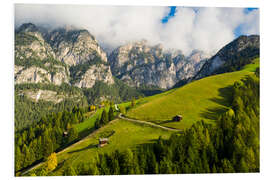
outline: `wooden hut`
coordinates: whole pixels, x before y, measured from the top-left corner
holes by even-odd
[[[173,117],[172,121],[176,122],[180,122],[181,121],[183,117],[181,115],[177,115]]]
[[[108,144],[108,138],[100,138],[99,141],[99,147],[102,147]]]

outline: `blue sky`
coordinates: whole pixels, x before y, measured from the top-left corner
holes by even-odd
[[[165,24],[172,18],[174,17],[177,9],[176,8],[178,7],[174,6],[169,7],[170,9],[170,10],[167,16],[166,16],[162,19],[161,20],[162,23]],[[242,28],[243,28],[240,24],[236,29],[235,27],[234,33],[235,37],[237,37],[241,35],[242,35]],[[259,9],[257,8],[245,8],[244,11],[245,14],[248,14],[253,11]]]
[[[168,15],[164,17],[161,21],[163,22],[161,23],[167,23],[170,18],[174,17],[176,10],[176,6],[171,6],[170,9],[170,11]]]

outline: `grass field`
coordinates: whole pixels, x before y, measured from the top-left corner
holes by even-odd
[[[76,127],[79,134],[79,137],[83,137],[87,135],[92,131],[94,130],[94,127],[96,119],[100,117],[103,110],[104,109],[99,109],[95,112],[89,112],[88,111],[87,116],[89,116],[85,121],[74,126]]]
[[[214,122],[217,115],[227,110],[229,104],[227,101],[231,93],[230,87],[234,82],[239,80],[247,75],[252,74],[259,65],[259,59],[256,59],[253,64],[246,65],[241,71],[239,71],[217,75],[212,76],[204,78],[200,80],[192,82],[180,88],[171,90],[161,94],[154,96],[143,98],[138,100],[137,103],[138,105],[134,108],[127,112],[127,116],[131,118],[138,119],[146,121],[150,121],[164,126],[176,128],[183,129],[190,127],[196,121],[204,119],[208,122]],[[178,114],[183,115],[183,120],[180,122],[171,122],[172,117]]]
[[[85,113],[84,116],[89,117],[83,122],[75,125],[79,134],[79,138],[85,137],[87,135],[94,130],[95,123],[97,118],[100,118],[102,113],[104,109],[105,108],[108,113],[110,106],[106,106],[106,107],[95,110],[97,111],[89,112]],[[131,103],[129,102],[121,104],[121,106],[125,106],[125,107],[129,105]],[[116,113],[115,114],[116,116]]]
[[[159,128],[155,128],[147,125],[142,125],[135,123],[130,122],[123,120],[118,119],[113,121],[109,124],[101,128],[95,132],[89,137],[80,143],[72,146],[66,151],[57,155],[59,167],[50,175],[60,175],[65,167],[65,164],[69,162],[73,165],[77,164],[84,161],[89,161],[90,159],[95,157],[97,153],[111,152],[117,149],[121,151],[130,148],[134,148],[139,145],[147,143],[151,143],[158,139],[160,135],[163,138],[168,138],[172,132],[164,130]],[[104,137],[111,133],[111,131],[115,133],[109,137],[109,144],[101,148],[97,147],[99,138]]]

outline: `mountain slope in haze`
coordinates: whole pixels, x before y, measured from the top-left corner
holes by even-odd
[[[146,40],[141,41],[127,44],[119,47],[113,51],[110,55],[108,59],[112,70],[113,75],[114,75],[129,85],[135,87],[152,86],[161,88],[166,89],[171,88],[174,84],[180,80],[187,79],[194,76],[200,69],[206,60],[206,59],[210,57],[209,55],[201,51],[193,51],[189,57],[185,57],[180,50],[165,50],[161,44],[153,46],[150,46]]]
[[[193,79],[199,79],[210,75],[227,72],[230,72],[241,69],[244,65],[251,63],[251,62],[254,58],[259,57],[260,45],[260,36],[256,35],[252,35],[248,36],[241,36],[236,39],[227,45],[217,52],[217,54],[215,55],[210,59],[206,61],[206,62],[201,69],[196,75]]]

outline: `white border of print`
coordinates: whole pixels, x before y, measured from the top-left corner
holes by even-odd
[[[268,166],[269,160],[269,133],[270,121],[268,109],[270,104],[269,103],[270,85],[268,77],[270,77],[270,69],[269,45],[270,41],[269,36],[269,23],[270,11],[267,0],[38,0],[8,0],[10,1],[2,2],[0,7],[1,19],[0,33],[1,37],[0,45],[1,73],[0,77],[1,87],[0,97],[1,107],[0,105],[1,113],[1,137],[1,162],[0,160],[1,179],[13,179],[14,175],[13,171],[14,165],[13,145],[14,129],[14,99],[13,95],[14,93],[13,56],[13,50],[14,14],[14,3],[27,3],[50,4],[77,4],[100,5],[133,5],[156,6],[183,6],[206,7],[260,7],[260,26],[261,48],[261,121],[261,134],[260,138],[261,144],[261,173],[236,174],[212,174],[164,175],[114,176],[93,176],[57,177],[37,177],[19,178],[22,179],[41,179],[45,178],[56,179],[105,179],[109,178],[115,180],[127,179],[134,180],[140,178],[146,179],[149,178],[162,179],[166,178],[175,179],[183,178],[196,179],[205,179],[209,180],[214,179],[251,179],[260,178],[267,179],[270,175]]]

